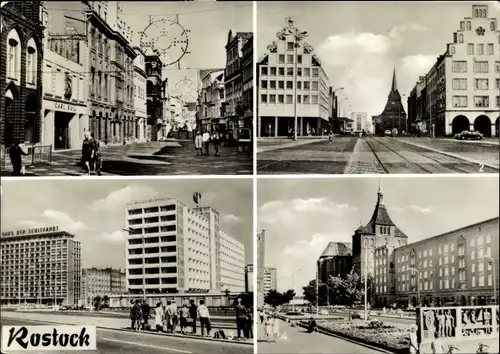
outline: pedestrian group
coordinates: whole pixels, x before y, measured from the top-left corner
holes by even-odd
[[[214,150],[214,156],[218,156],[221,137],[218,131],[214,131],[212,135],[204,128],[203,133],[199,130],[196,131],[195,140],[195,148],[198,156],[210,156],[210,142],[213,146]]]

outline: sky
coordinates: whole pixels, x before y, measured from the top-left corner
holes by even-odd
[[[202,195],[200,206],[211,206],[220,212],[222,227],[245,245],[246,263],[253,263],[253,200],[252,193],[253,187],[251,179],[196,179],[172,180],[168,179],[110,180],[105,179],[95,180],[74,179],[68,180],[38,180],[2,180],[1,217],[3,231],[37,227],[58,225],[62,229],[75,234],[75,239],[81,241],[83,267],[125,267],[125,246],[126,234],[122,229],[126,227],[125,216],[126,204],[139,200],[145,200],[157,196],[177,198],[188,206],[195,207],[192,194],[198,190]]]
[[[309,36],[305,41],[314,47],[314,52],[320,59],[333,89],[345,87],[337,94],[343,98],[344,106],[347,111],[349,104],[354,112],[367,112],[369,116],[382,114],[390,90],[393,71],[395,66],[400,94],[408,95],[420,76],[425,75],[432,66],[438,56],[444,53],[447,44],[453,41],[453,32],[459,29],[460,22],[464,17],[472,15],[471,2],[363,2],[352,3],[346,2],[258,2],[257,11],[257,52],[259,58],[263,57],[269,44],[276,40],[276,34],[285,24],[285,18],[291,16],[302,31],[307,31]],[[475,4],[491,4],[488,17],[500,17],[500,2],[476,1]],[[407,97],[402,97],[403,104],[407,112]]]
[[[408,237],[408,242],[411,243],[484,220],[499,216],[499,177],[469,177],[457,175],[453,177],[385,177],[381,179],[369,177],[358,178],[354,177],[329,179],[259,179],[257,199],[258,213],[258,230],[266,230],[266,267],[277,267],[278,290],[283,291],[293,288],[298,296],[303,295],[302,287],[315,278],[315,262],[330,242],[352,242],[352,235],[360,225],[361,220],[364,226],[371,218],[377,199],[377,193],[380,181],[384,195],[384,202],[393,221]],[[292,285],[292,273],[294,280]]]

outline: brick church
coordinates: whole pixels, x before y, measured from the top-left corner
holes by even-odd
[[[375,130],[375,134],[379,135],[383,134],[387,130],[397,129],[399,135],[403,131],[408,131],[407,126],[407,116],[401,101],[401,96],[397,88],[396,73],[394,68],[391,88],[386,105],[382,113],[374,118]]]

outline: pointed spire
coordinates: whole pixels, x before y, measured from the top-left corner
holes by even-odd
[[[393,73],[393,77],[392,81],[391,92],[397,91],[397,87],[396,72],[396,71],[394,66]]]
[[[379,186],[377,196],[378,194],[378,203],[381,204],[383,203],[383,193],[381,179],[379,179]]]

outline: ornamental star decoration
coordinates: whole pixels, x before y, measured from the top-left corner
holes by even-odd
[[[485,32],[485,29],[482,27],[480,27],[476,29],[476,32],[478,36],[484,36]]]

